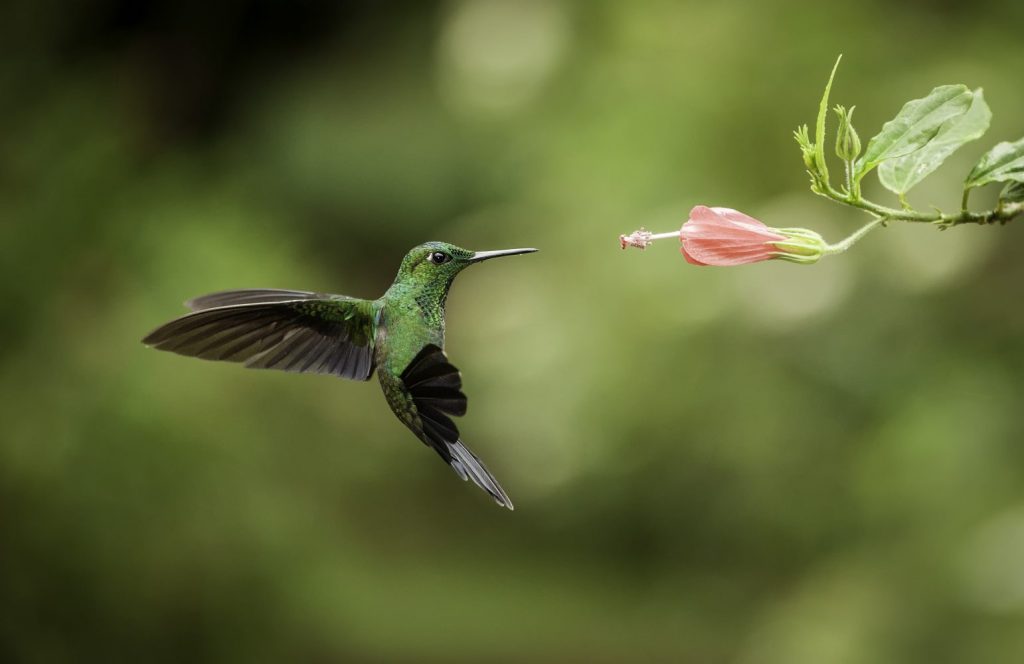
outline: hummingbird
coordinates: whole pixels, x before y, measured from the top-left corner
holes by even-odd
[[[468,266],[493,258],[536,252],[533,248],[473,252],[445,242],[428,242],[412,248],[403,259],[394,282],[378,300],[367,300],[341,295],[294,290],[268,289],[228,290],[198,297],[184,303],[192,312],[158,327],[142,340],[148,347],[202,359],[236,362],[250,368],[336,375],[347,379],[368,381],[376,370],[387,403],[400,421],[448,464],[464,480],[470,479],[501,505],[512,511],[512,501],[481,460],[463,443],[451,416],[464,416],[467,406],[459,370],[450,363],[445,352],[445,303],[454,278]]]

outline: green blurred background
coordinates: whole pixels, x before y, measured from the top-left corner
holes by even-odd
[[[910,197],[917,205],[957,206],[960,179],[985,148],[1024,132],[1020,2],[774,3],[579,0],[184,2],[14,0],[0,9],[0,322],[0,660],[25,662],[136,661],[731,662],[753,664],[1024,661],[1024,307],[1024,220],[1005,227],[895,227],[875,232],[849,253],[809,268],[773,263],[726,269],[688,267],[672,243],[622,253],[616,235],[636,229],[675,230],[695,203],[736,207],[773,225],[814,227],[833,242],[867,219],[812,196],[790,130],[810,121],[836,53],[845,53],[832,101],[855,105],[865,140],[906,101],[946,82],[983,86],[995,117],[988,137],[963,149]],[[449,354],[462,371],[471,406],[461,431],[506,486],[518,509],[510,514],[458,479],[392,417],[376,385],[241,369],[146,350],[138,341],[191,296],[226,288],[276,286],[376,297],[388,286],[405,249],[431,238],[477,249],[538,246],[538,255],[476,267],[457,280],[449,302]]]

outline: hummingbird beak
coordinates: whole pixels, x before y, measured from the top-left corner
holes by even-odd
[[[473,256],[469,259],[469,263],[476,263],[493,258],[537,252],[536,248],[519,248],[517,249],[487,251],[480,251],[474,252]]]

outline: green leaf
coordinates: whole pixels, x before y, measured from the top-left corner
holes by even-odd
[[[1024,202],[1024,182],[1017,181],[1019,182],[1011,182],[1006,185],[1000,195],[999,199],[1000,203],[1019,203]]]
[[[971,104],[973,93],[965,85],[946,85],[935,88],[926,97],[906,103],[894,119],[883,125],[881,132],[870,140],[864,154],[857,163],[855,173],[858,180],[871,170],[884,161],[905,156],[921,148],[934,138],[944,124],[965,113]]]
[[[888,190],[900,195],[904,194],[939,167],[950,155],[966,143],[980,138],[988,128],[991,120],[991,113],[980,88],[973,93],[969,108],[965,112],[946,121],[932,138],[919,149],[903,156],[889,159],[880,164],[878,174],[881,182]]]
[[[1005,182],[1009,181],[1024,182],[1024,138],[1015,142],[1003,142],[998,144],[982,157],[968,176],[965,182],[965,189],[979,187],[994,182]]]

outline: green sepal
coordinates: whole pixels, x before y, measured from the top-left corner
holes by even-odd
[[[782,228],[772,230],[785,236],[785,240],[774,241],[770,243],[781,253],[775,255],[774,258],[802,264],[811,264],[816,262],[827,253],[828,245],[819,233],[803,228]]]
[[[842,58],[840,53],[833,67],[819,104],[819,109],[816,121],[815,136],[815,164],[817,172],[824,183],[828,184],[828,170],[824,151],[826,131],[826,118],[830,93],[832,85],[837,69]]]

